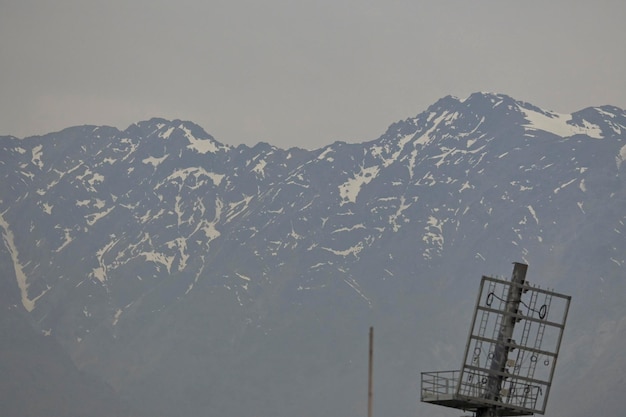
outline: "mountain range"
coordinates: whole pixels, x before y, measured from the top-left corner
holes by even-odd
[[[590,107],[571,114],[555,113],[501,94],[476,93],[465,99],[446,96],[415,117],[393,123],[377,140],[361,143],[336,142],[315,150],[277,148],[269,144],[230,146],[221,143],[192,122],[156,118],[131,125],[124,131],[104,126],[78,126],[45,135],[23,138],[0,136],[0,276],[3,337],[0,346],[1,411],[24,416],[54,415],[133,416],[227,416],[364,415],[367,402],[367,341],[369,325],[376,328],[374,371],[374,413],[386,415],[459,415],[419,401],[421,371],[459,369],[481,275],[507,276],[514,261],[528,263],[530,283],[571,295],[572,303],[546,416],[618,415],[620,394],[625,388],[626,360],[620,347],[626,340],[626,111],[613,106]]]

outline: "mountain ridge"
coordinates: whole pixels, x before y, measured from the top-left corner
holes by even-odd
[[[530,263],[530,277],[536,273],[541,284],[574,294],[572,317],[589,331],[571,330],[578,338],[566,352],[568,374],[575,375],[567,388],[583,391],[577,383],[589,376],[598,378],[593,369],[572,371],[577,357],[590,357],[598,350],[613,356],[611,342],[624,340],[623,327],[597,347],[593,322],[620,324],[625,255],[624,174],[626,111],[609,106],[591,107],[564,116],[499,94],[474,93],[465,100],[445,96],[416,117],[394,123],[377,140],[352,144],[337,142],[312,151],[295,148],[284,150],[262,142],[253,147],[223,145],[194,123],[154,118],[124,129],[84,126],[32,138],[1,137],[0,219],[8,262],[0,264],[4,278],[20,283],[20,298],[11,297],[4,308],[30,310],[31,326],[57,340],[80,369],[99,376],[135,405],[167,415],[207,413],[289,415],[325,400],[327,413],[359,414],[358,391],[344,386],[362,376],[354,341],[372,322],[394,341],[380,350],[385,364],[382,406],[410,415],[418,390],[409,363],[459,364],[463,327],[453,315],[468,314],[480,274],[509,273],[504,264],[516,260]],[[593,321],[575,306],[586,293],[580,305],[593,310]],[[237,397],[235,387],[246,392],[247,401]],[[457,305],[446,311],[444,299]]]

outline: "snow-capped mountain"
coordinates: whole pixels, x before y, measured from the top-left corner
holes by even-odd
[[[593,400],[574,405],[567,401],[573,391],[583,399],[591,381],[607,393],[600,406],[608,414],[618,409],[611,397],[624,388],[620,342],[626,341],[625,272],[626,252],[626,111],[610,106],[587,108],[572,114],[557,114],[503,95],[476,93],[464,100],[446,96],[417,116],[394,124],[377,140],[358,144],[334,143],[318,150],[280,149],[261,142],[253,148],[224,146],[193,123],[155,119],[138,123],[123,131],[108,127],[84,126],[31,138],[0,137],[0,227],[4,240],[0,265],[3,288],[14,288],[0,296],[5,310],[25,310],[34,329],[59,343],[80,369],[103,379],[136,408],[154,415],[230,415],[289,416],[308,411],[323,415],[362,415],[367,327],[377,327],[377,408],[384,414],[415,415],[419,406],[419,372],[458,367],[481,274],[508,275],[513,260],[529,263],[528,280],[573,295],[572,309],[547,415],[585,415]]]

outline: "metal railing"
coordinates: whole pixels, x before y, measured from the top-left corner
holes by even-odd
[[[460,371],[455,370],[453,371],[447,371],[425,372],[421,372],[421,401],[432,401],[449,398],[455,394],[456,392]]]

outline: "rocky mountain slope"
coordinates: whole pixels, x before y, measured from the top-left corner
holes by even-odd
[[[365,408],[367,327],[376,326],[376,410],[384,414],[447,413],[419,403],[419,372],[459,368],[480,275],[508,275],[513,260],[530,264],[528,280],[573,295],[572,309],[547,415],[586,415],[590,410],[617,411],[615,395],[623,390],[626,367],[619,346],[626,340],[625,273],[626,251],[626,111],[610,106],[587,108],[569,115],[554,113],[503,95],[478,93],[464,99],[445,97],[417,116],[394,124],[377,140],[358,144],[334,143],[318,150],[279,149],[263,142],[252,148],[224,146],[193,123],[155,119],[138,123],[123,131],[108,127],[81,126],[34,138],[0,137],[0,227],[3,237],[1,272],[2,286],[15,285],[17,290],[3,298],[4,311],[25,311],[34,330],[58,343],[82,371],[102,379],[130,404],[154,415],[360,415]],[[572,404],[572,394],[589,399]]]

